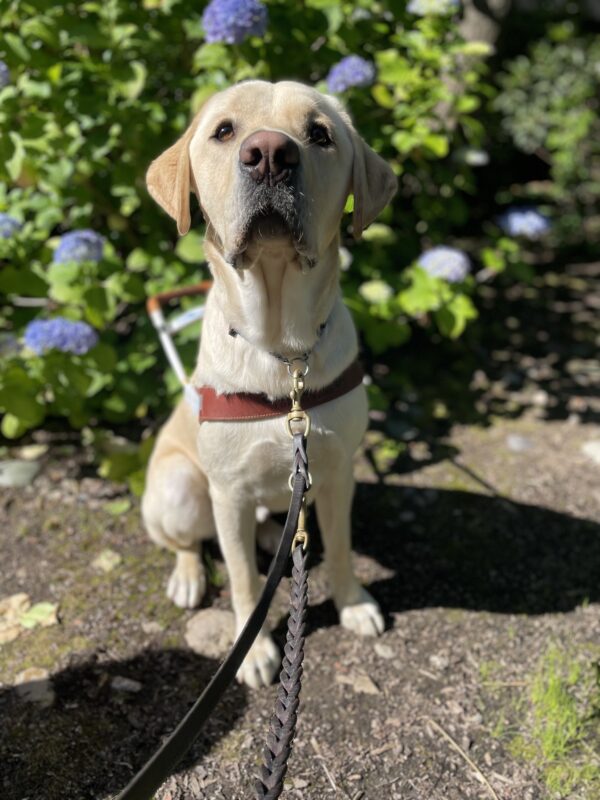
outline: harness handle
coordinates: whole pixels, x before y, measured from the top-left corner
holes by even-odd
[[[162,305],[172,300],[184,297],[207,294],[213,283],[213,280],[205,280],[196,284],[176,289],[160,292],[148,298],[146,302],[146,307],[149,314],[160,309]]]

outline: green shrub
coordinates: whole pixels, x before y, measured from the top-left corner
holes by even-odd
[[[86,355],[72,357],[56,352],[40,356],[14,346],[1,358],[0,409],[6,413],[2,432],[12,438],[54,416],[78,428],[92,421],[114,425],[164,411],[178,388],[171,375],[164,385],[165,362],[142,305],[147,294],[191,283],[203,276],[200,217],[195,218],[193,232],[177,243],[174,223],[147,197],[143,174],[151,160],[178,137],[201,102],[212,93],[244,78],[295,78],[324,88],[327,73],[344,55],[357,54],[374,62],[377,74],[372,85],[348,89],[344,96],[364,137],[393,165],[400,179],[399,197],[356,247],[346,235],[353,261],[343,280],[345,293],[370,346],[378,352],[406,341],[414,321],[436,327],[445,336],[458,336],[476,312],[470,297],[476,284],[471,277],[454,285],[410,265],[425,246],[441,243],[467,220],[475,180],[464,149],[479,147],[484,131],[475,114],[489,92],[483,81],[486,46],[462,41],[454,18],[446,15],[412,16],[401,2],[308,0],[304,3],[268,2],[269,22],[264,38],[252,37],[237,45],[204,42],[200,6],[187,0],[114,0],[54,3],[43,0],[14,0],[0,14],[4,34],[0,55],[9,67],[9,82],[0,92],[0,209],[23,224],[16,234],[0,240],[1,329],[19,339],[31,319],[58,316],[89,322],[100,334],[101,344]],[[51,255],[61,233],[89,227],[106,238],[102,259],[54,265]],[[487,243],[480,260],[489,272],[499,271],[516,256],[504,240]],[[183,350],[191,367],[195,348],[193,333],[188,333]]]
[[[535,42],[530,48],[528,54],[519,56],[507,64],[499,80],[502,89],[493,104],[502,115],[501,125],[517,149],[536,156],[549,167],[550,180],[544,188],[548,198],[562,206],[562,213],[557,216],[566,232],[569,227],[577,231],[583,217],[597,213],[600,189],[600,42],[596,36],[575,36],[574,24],[565,22],[551,26],[548,37]]]

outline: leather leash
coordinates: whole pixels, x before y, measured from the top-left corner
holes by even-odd
[[[303,369],[288,368],[294,387],[291,393],[292,409],[287,416],[286,424],[293,441],[293,466],[290,478],[291,500],[279,547],[272,561],[265,585],[256,606],[227,657],[193,706],[173,732],[115,800],[150,800],[156,791],[191,747],[217,704],[231,683],[265,621],[271,601],[284,573],[291,552],[294,560],[291,607],[279,694],[264,753],[264,764],[256,786],[257,798],[276,800],[281,793],[295,727],[302,666],[306,601],[306,556],[302,554],[306,549],[308,536],[305,529],[306,495],[311,483],[306,452],[306,439],[310,430],[310,419],[300,404],[307,367],[306,363]]]

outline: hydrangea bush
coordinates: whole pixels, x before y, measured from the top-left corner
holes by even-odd
[[[401,184],[397,199],[365,233],[363,243],[353,243],[348,215],[343,224],[344,245],[351,254],[351,266],[344,272],[343,289],[369,347],[377,353],[406,342],[414,324],[428,325],[448,336],[458,336],[476,313],[472,296],[477,283],[451,260],[437,273],[428,267],[435,246],[450,244],[452,234],[467,223],[476,169],[460,153],[481,151],[486,133],[476,114],[488,91],[485,82],[487,46],[462,40],[457,27],[456,2],[390,2],[310,0],[298,5],[277,0],[213,0],[205,7],[189,0],[114,0],[110,3],[11,4],[0,12],[0,190],[0,292],[3,297],[1,332],[16,338],[20,345],[1,357],[0,402],[3,435],[16,436],[43,422],[46,415],[62,417],[78,427],[92,422],[123,423],[165,411],[177,391],[143,307],[146,295],[191,283],[208,275],[202,263],[202,218],[196,211],[191,233],[178,240],[174,223],[148,198],[143,179],[148,163],[179,136],[206,97],[234,82],[250,78],[294,78],[338,94],[351,110],[361,134],[394,168]],[[470,254],[476,268],[499,271],[519,257],[511,239],[496,233],[480,252]],[[76,348],[31,346],[53,331],[67,332],[59,318],[91,327],[71,335]],[[181,337],[187,363],[194,361],[196,330]],[[82,344],[97,337],[99,342],[85,353]]]

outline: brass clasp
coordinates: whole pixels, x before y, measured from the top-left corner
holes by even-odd
[[[299,514],[297,530],[293,539],[291,549],[293,553],[297,546],[301,545],[304,551],[306,551],[308,544],[308,533],[306,529],[306,497],[303,497]]]
[[[292,403],[291,409],[287,416],[286,425],[288,433],[292,438],[295,432],[292,429],[292,422],[304,423],[304,431],[302,431],[304,438],[309,436],[311,425],[310,416],[302,409],[301,400],[305,387],[304,379],[308,371],[308,364],[305,363],[302,368],[296,368],[292,370],[291,363],[288,368],[292,378],[293,386],[290,392],[290,396]]]

